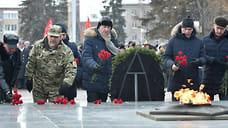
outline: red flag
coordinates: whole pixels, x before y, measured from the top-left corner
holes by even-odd
[[[91,27],[90,20],[88,16],[87,22],[83,25],[87,28]]]
[[[43,36],[44,37],[48,36],[47,35],[49,26],[52,25],[52,19],[51,17],[45,29],[45,32]]]

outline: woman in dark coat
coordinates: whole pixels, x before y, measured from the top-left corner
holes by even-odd
[[[174,92],[179,90],[179,89],[183,88],[182,85],[186,85],[188,89],[189,88],[196,90],[200,89],[199,88],[200,83],[198,75],[198,66],[203,64],[206,63],[205,55],[202,41],[194,35],[196,35],[196,28],[194,27],[194,23],[192,19],[188,18],[187,18],[173,28],[172,33],[171,33],[173,37],[169,40],[167,48],[163,57],[165,63],[167,67],[170,71],[170,76],[168,82],[168,91],[171,91],[173,100],[175,100],[173,96]],[[180,56],[180,54],[177,54],[181,52],[182,54],[181,56],[186,55],[187,61],[187,65],[180,65],[178,66],[175,62],[175,60],[176,56]],[[192,84],[194,85],[190,85],[190,83]],[[190,79],[190,81],[187,80]]]

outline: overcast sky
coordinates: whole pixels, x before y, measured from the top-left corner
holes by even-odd
[[[103,10],[103,7],[102,0],[80,0],[80,20],[82,21],[86,21],[88,16],[89,16],[91,20],[96,20],[91,17],[97,15],[99,19],[100,15],[100,10]],[[0,7],[18,7],[18,6],[21,2],[23,0],[0,0]],[[151,1],[149,0],[122,0],[123,5],[124,4],[129,3],[138,3],[140,1]]]

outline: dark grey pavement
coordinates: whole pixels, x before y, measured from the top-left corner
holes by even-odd
[[[169,105],[178,104],[178,102],[172,102],[168,101],[162,102],[123,102],[123,104],[115,104],[111,102],[98,104],[88,103],[86,101],[86,95],[85,91],[79,90],[79,96],[76,100],[76,104],[74,105],[69,104],[65,105],[61,104],[56,104],[48,103],[43,105],[39,105],[32,103],[31,94],[24,90],[19,90],[19,94],[22,94],[24,104],[15,106],[8,104],[4,104],[0,105],[0,128],[89,128],[87,127],[96,128],[124,128],[143,128],[147,127],[154,128],[215,128],[224,128],[228,126],[227,120],[209,120],[187,121],[157,121],[146,118],[136,114],[137,111],[141,112],[154,110],[157,107],[167,106]],[[224,101],[217,101],[212,104],[218,104],[228,106],[228,102]]]

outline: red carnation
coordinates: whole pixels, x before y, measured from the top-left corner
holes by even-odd
[[[45,100],[38,100],[37,103],[38,105],[42,105],[45,104]]]
[[[78,66],[79,62],[79,59],[77,58],[75,58],[75,60]]]
[[[54,100],[52,100],[52,103],[56,104],[57,102]]]
[[[123,102],[122,99],[119,99],[118,102],[120,104],[124,103]]]
[[[181,51],[179,51],[178,54],[181,55],[184,53]]]
[[[115,104],[118,103],[118,99],[114,99],[113,101]]]
[[[111,53],[107,52],[109,51],[101,50],[100,54],[99,52],[98,55],[98,56],[100,60],[99,67],[101,67],[103,62],[109,58],[111,57]],[[94,76],[91,77],[90,83],[94,83],[92,82],[96,81],[97,77],[97,74],[96,73],[92,75]]]
[[[17,90],[12,91],[14,92],[13,96],[12,97],[12,102],[11,100],[12,105],[24,104],[23,103],[23,101],[19,99],[22,97],[20,93],[19,95]]]
[[[100,99],[101,100],[96,100],[95,99],[94,104],[101,104],[102,100]]]
[[[70,104],[75,104],[75,100],[71,99],[73,100],[70,100]]]

